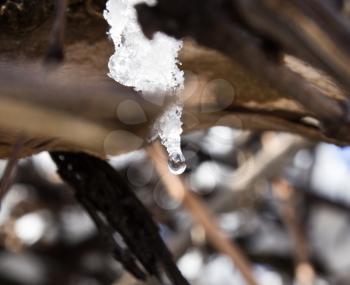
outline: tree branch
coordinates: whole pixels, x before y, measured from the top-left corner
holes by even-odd
[[[121,87],[106,77],[108,57],[113,53],[113,47],[105,35],[106,24],[103,20],[87,15],[77,17],[68,13],[66,33],[64,41],[66,61],[61,67],[47,75],[35,65],[27,64],[41,58],[46,49],[46,43],[51,32],[46,25],[37,25],[37,29],[21,34],[1,34],[0,57],[3,62],[0,67],[0,157],[7,157],[11,154],[13,146],[19,133],[24,132],[27,138],[21,155],[28,155],[44,150],[75,150],[86,151],[101,156],[120,153],[136,149],[145,144],[151,124],[164,108],[141,98],[139,94]],[[184,95],[185,99],[184,128],[185,132],[221,125],[258,131],[269,130],[291,132],[314,140],[323,141],[344,145],[350,142],[349,126],[345,116],[346,96],[344,90],[323,72],[318,70],[291,56],[284,56],[273,52],[263,53],[264,47],[258,33],[251,35],[253,27],[241,23],[243,30],[235,30],[244,41],[237,41],[236,47],[223,37],[221,30],[213,33],[203,27],[191,34],[198,37],[202,35],[194,33],[202,31],[211,41],[208,45],[217,48],[227,55],[186,41],[180,56],[183,70],[189,71]],[[130,111],[126,120],[117,114],[118,107],[130,100],[142,109]],[[288,73],[289,80],[279,83],[280,71]],[[223,25],[228,36],[233,37],[232,30],[233,25]],[[273,67],[268,80],[261,75],[268,70],[271,63]],[[332,133],[329,124],[337,127]],[[15,65],[24,65],[22,69],[14,68]],[[252,44],[243,39],[254,39]],[[227,46],[226,50],[221,46],[222,42]],[[281,58],[273,59],[276,54]],[[199,8],[198,13],[204,12]],[[136,121],[141,123],[129,124]],[[258,58],[251,56],[257,54]]]

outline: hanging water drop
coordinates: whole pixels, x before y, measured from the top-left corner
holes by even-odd
[[[185,170],[187,166],[186,165],[185,158],[181,152],[181,151],[179,152],[175,152],[170,154],[169,156],[168,165],[170,172],[176,175],[178,175],[182,174]]]
[[[168,107],[164,113],[156,122],[154,127],[158,130],[158,134],[161,142],[165,147],[169,156],[168,161],[169,170],[174,174],[178,175],[183,173],[186,169],[185,158],[181,150],[181,143],[182,123],[181,119],[182,113],[182,105],[179,101],[172,104]]]

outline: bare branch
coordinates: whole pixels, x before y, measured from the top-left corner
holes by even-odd
[[[27,66],[19,70],[13,67],[24,63],[11,61],[18,56],[26,58],[41,57],[46,48],[46,43],[51,31],[44,25],[13,40],[10,35],[1,35],[0,57],[9,63],[0,66],[0,106],[1,110],[0,129],[2,134],[0,152],[0,157],[8,157],[19,133],[25,131],[27,139],[22,154],[27,155],[44,150],[84,150],[102,156],[106,155],[105,145],[107,140],[109,146],[113,145],[113,153],[116,154],[140,147],[140,140],[144,142],[148,135],[149,127],[164,107],[140,99],[140,95],[125,88],[117,87],[115,82],[109,82],[107,76],[107,62],[113,47],[105,35],[106,26],[105,22],[93,17],[76,20],[72,17],[67,23],[66,35],[64,39],[66,62],[48,76],[39,67]],[[343,89],[322,72],[307,65],[300,60],[290,56],[285,56],[283,61],[273,61],[255,45],[249,46],[247,51],[240,45],[230,49],[226,56],[219,52],[202,47],[186,41],[180,57],[183,69],[196,78],[197,87],[189,86],[194,81],[189,80],[185,93],[184,131],[188,132],[217,125],[262,131],[267,130],[283,131],[299,134],[312,140],[325,141],[342,145],[349,144],[350,138],[349,126],[344,119],[345,93]],[[146,121],[135,125],[126,123],[115,115],[119,105],[129,99],[138,104],[144,114],[137,112],[129,112],[132,118],[146,117]],[[278,69],[273,68],[270,80],[262,79],[253,72],[242,65],[240,53],[248,54],[250,50],[262,57],[261,61],[250,55],[252,67],[265,74],[269,64],[278,65]],[[227,98],[227,92],[214,86],[218,79],[233,87],[233,98]],[[117,130],[127,131],[132,138],[127,139],[134,143],[128,144],[124,132],[119,138],[112,133]],[[282,69],[292,76],[282,84],[278,78]],[[214,33],[204,29],[210,40]],[[304,107],[295,100],[290,98],[295,98],[304,103]],[[328,125],[335,126],[336,130],[332,130]],[[229,50],[229,43],[225,40],[225,44]],[[266,62],[261,66],[255,62]],[[328,123],[325,129],[321,123]]]

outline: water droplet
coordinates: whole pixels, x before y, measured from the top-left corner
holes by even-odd
[[[186,169],[186,165],[185,158],[181,152],[174,152],[169,155],[168,165],[170,172],[176,175],[182,174],[185,170]]]

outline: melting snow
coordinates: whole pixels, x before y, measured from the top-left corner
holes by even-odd
[[[185,169],[184,157],[181,151],[181,136],[182,130],[181,125],[182,105],[180,99],[177,94],[183,88],[184,78],[183,72],[178,67],[178,53],[182,46],[182,42],[168,36],[160,32],[155,33],[153,39],[149,39],[145,37],[137,20],[137,16],[134,4],[145,3],[152,6],[157,2],[153,0],[108,0],[104,16],[111,27],[109,32],[115,46],[116,51],[111,57],[109,61],[109,76],[118,82],[126,86],[133,87],[136,91],[140,91],[146,98],[152,94],[162,94],[165,96],[171,95],[176,96],[173,104],[169,106],[163,115],[159,118],[154,127],[163,144],[167,149],[169,156],[169,167],[172,172],[177,174],[182,173]]]

